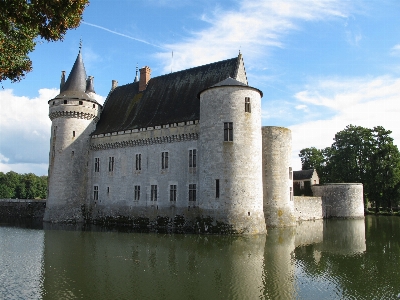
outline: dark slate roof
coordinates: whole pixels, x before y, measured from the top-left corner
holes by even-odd
[[[314,171],[314,169],[310,169],[308,170],[294,171],[293,174],[293,180],[310,180],[312,178]]]
[[[92,92],[94,93],[93,81],[86,78],[86,73],[83,62],[82,57],[80,52],[79,52],[75,62],[69,75],[67,80],[64,85],[60,89],[60,94],[53,99],[75,99],[86,100],[98,104],[98,102],[86,93]]]
[[[244,86],[253,89],[257,90],[260,94],[262,98],[263,94],[260,90],[259,90],[255,88],[251,87],[244,83],[230,77],[229,77],[224,80],[213,85],[203,90],[198,93],[197,97],[200,98],[200,94],[204,91],[208,89],[219,87],[230,86]]]
[[[74,91],[85,92],[86,86],[86,73],[81,55],[80,51],[75,62],[66,82],[63,86],[60,91],[60,95],[62,92],[69,91]]]
[[[228,86],[247,86],[247,85],[230,77],[228,77],[228,78],[222,81],[217,83],[210,87]]]
[[[146,90],[142,92],[138,92],[139,82],[135,82],[115,88],[109,95],[96,128],[93,134],[99,134],[134,129],[149,127],[186,121],[193,121],[199,119],[200,111],[200,103],[197,95],[200,91],[217,83],[229,77],[236,77],[241,56],[234,58],[185,70],[156,77],[149,80]]]

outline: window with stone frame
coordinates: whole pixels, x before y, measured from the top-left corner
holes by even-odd
[[[141,169],[141,154],[139,153],[140,154],[136,154],[136,160],[135,169],[138,171],[142,170]]]
[[[189,184],[189,201],[196,201],[197,199],[196,184]]]
[[[95,158],[95,162],[94,169],[95,172],[99,172],[100,168],[100,158]]]
[[[233,122],[224,122],[224,141],[233,141]]]
[[[140,199],[140,185],[135,185],[134,188],[134,199],[135,201],[139,201]]]
[[[220,196],[220,180],[218,179],[216,179],[216,186],[215,184],[216,192],[216,198],[219,198]]]
[[[114,170],[114,164],[115,160],[114,162],[114,157],[109,157],[109,172],[113,172]]]
[[[168,165],[169,167],[168,162],[169,164],[168,160],[169,160],[168,156],[168,152],[162,152],[162,159],[161,166],[163,170],[168,169]]]
[[[251,113],[251,106],[250,97],[245,97],[245,112]]]
[[[150,197],[151,195],[150,200],[153,201],[157,201],[157,185],[151,185],[151,193]]]
[[[97,201],[99,198],[99,193],[98,195],[99,189],[97,185],[95,185],[94,188],[93,192],[94,190],[93,197],[94,201]]]
[[[189,167],[192,168],[196,168],[197,152],[197,150],[196,149],[193,149],[189,150]]]
[[[177,198],[177,185],[170,185],[170,201],[172,202],[176,202]]]

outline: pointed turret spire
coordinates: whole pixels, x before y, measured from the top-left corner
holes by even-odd
[[[86,73],[83,62],[81,54],[81,51],[82,43],[80,43],[79,52],[75,62],[69,75],[67,80],[60,91],[61,92],[70,91],[74,91],[85,92],[86,86]]]
[[[136,70],[136,74],[134,82],[138,82],[139,81],[138,72],[138,65],[137,63]]]

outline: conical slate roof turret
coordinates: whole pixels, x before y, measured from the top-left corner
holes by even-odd
[[[55,97],[55,99],[65,99],[63,100],[74,99],[87,100],[98,104],[98,102],[94,99],[95,95],[93,84],[93,77],[91,76],[87,77],[80,50],[68,78],[64,84],[62,77],[60,88],[60,94]]]
[[[74,64],[72,69],[69,75],[67,80],[60,91],[60,93],[67,91],[70,91],[85,92],[86,86],[86,73],[80,51],[79,52],[79,53]]]

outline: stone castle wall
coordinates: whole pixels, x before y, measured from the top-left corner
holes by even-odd
[[[43,219],[44,213],[46,206],[46,200],[26,199],[0,199],[0,220],[6,220],[29,219]]]
[[[262,129],[262,149],[263,205],[266,227],[277,227],[294,226],[296,220],[294,216],[293,205],[293,193],[292,189],[293,185],[293,176],[291,167],[291,132],[288,128],[269,126],[264,126]]]
[[[173,219],[175,215],[188,216],[198,205],[198,201],[189,201],[189,184],[195,184],[198,190],[198,157],[196,167],[189,167],[189,150],[197,150],[198,130],[198,124],[193,124],[174,126],[172,123],[169,127],[161,127],[126,133],[113,134],[92,138],[89,167],[90,177],[87,193],[88,205],[92,211],[94,219],[106,216],[148,217],[154,219],[158,216],[165,216]],[[162,152],[168,152],[168,168],[162,168]],[[170,185],[176,186],[176,201],[170,201]],[[157,196],[155,201],[151,199],[151,185],[157,186]],[[136,155],[140,155],[141,164],[140,170],[136,170]],[[135,201],[135,186],[140,188],[140,196]],[[98,186],[98,200],[94,199],[94,186]],[[111,172],[109,168],[110,157],[114,162]],[[96,158],[99,162],[99,168],[96,172],[95,165]]]
[[[297,221],[302,221],[322,219],[324,217],[323,213],[324,211],[321,197],[294,196],[294,214]]]
[[[313,196],[322,197],[322,205],[324,209],[324,217],[358,218],[364,218],[363,190],[363,185],[360,183],[329,183],[331,184],[318,185],[312,186]]]
[[[49,160],[48,200],[44,220],[54,222],[77,221],[83,221],[81,207],[85,204],[87,187],[89,138],[90,134],[95,128],[95,124],[99,117],[100,111],[99,105],[90,101],[82,100],[61,100],[49,100],[49,115],[52,120]]]
[[[209,215],[216,220],[231,224],[240,231],[247,233],[265,233],[265,227],[262,204],[262,171],[260,162],[262,156],[261,149],[262,145],[261,136],[261,96],[259,91],[251,87],[239,86],[224,86],[211,88],[201,93],[200,101],[200,125],[199,148],[199,165],[201,166],[199,176],[199,206],[204,215]],[[224,123],[232,123],[233,141],[224,141]],[[245,111],[245,97],[250,98],[251,113]]]

